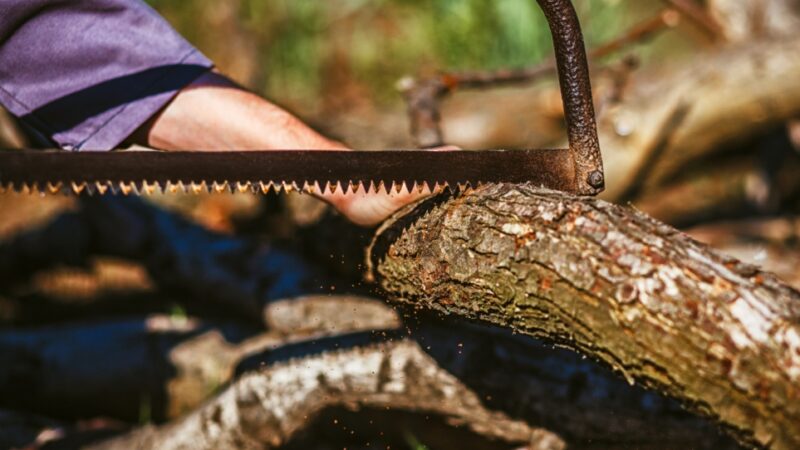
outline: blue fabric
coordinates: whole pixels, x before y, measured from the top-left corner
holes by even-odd
[[[108,150],[117,146],[172,99],[179,90],[210,69],[213,64],[183,38],[151,8],[139,0],[0,0],[0,102],[24,123],[62,148],[72,150]]]

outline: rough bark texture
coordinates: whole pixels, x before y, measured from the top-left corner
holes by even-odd
[[[411,215],[400,215],[381,229],[371,249],[372,271],[391,298],[488,322],[552,340],[602,360],[621,372],[631,383],[639,381],[676,397],[692,409],[714,417],[749,442],[778,449],[798,448],[800,437],[800,294],[771,275],[716,253],[675,230],[633,210],[592,199],[585,199],[519,185],[489,185],[450,200],[434,199],[421,203]]]

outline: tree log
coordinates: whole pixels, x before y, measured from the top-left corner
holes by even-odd
[[[161,421],[188,413],[231,379],[237,365],[248,356],[303,340],[367,330],[399,327],[399,319],[393,311],[377,300],[355,297],[312,297],[273,302],[265,307],[264,314],[269,330],[261,333],[246,325],[215,319],[204,321],[197,318],[140,313],[126,318],[5,330],[0,333],[0,405],[70,419],[102,415],[130,421],[138,421],[143,413],[152,420]]]
[[[564,445],[557,436],[543,430],[532,430],[523,422],[510,420],[497,413],[486,410],[479,398],[454,377],[443,370],[414,343],[403,341],[342,351],[334,351],[306,358],[300,363],[289,361],[241,377],[228,389],[196,412],[174,423],[161,428],[147,427],[135,433],[96,445],[95,449],[177,449],[181,448],[210,449],[276,448],[285,443],[314,416],[324,409],[334,405],[347,406],[354,409],[367,407],[405,409],[443,415],[453,421],[465,423],[481,434],[520,444],[538,444],[543,439],[556,444],[552,449],[563,449]]]
[[[693,238],[725,253],[744,261],[759,265],[763,268],[777,275],[796,289],[800,288],[800,221],[795,216],[734,221],[724,221],[697,226],[685,231]]]
[[[725,218],[774,213],[784,210],[800,190],[800,157],[790,154],[774,171],[768,170],[757,157],[730,157],[712,160],[687,170],[670,182],[640,193],[633,202],[636,208],[659,220],[680,228],[711,220],[719,220]]]
[[[412,327],[412,334],[404,338],[392,332],[343,336],[323,340],[309,341],[261,355],[239,366],[240,377],[231,386],[192,414],[161,427],[146,427],[125,436],[99,444],[97,448],[172,448],[191,443],[191,448],[226,448],[232,442],[274,445],[290,443],[297,432],[308,427],[316,416],[323,415],[333,421],[341,419],[342,411],[367,409],[363,413],[373,418],[375,408],[445,417],[449,423],[471,429],[475,435],[501,442],[521,444],[529,440],[532,449],[560,447],[562,440],[543,428],[554,431],[570,445],[585,448],[617,448],[662,449],[688,446],[700,449],[734,449],[738,446],[717,434],[709,425],[681,413],[673,402],[639,388],[632,388],[603,369],[565,351],[557,351],[533,341],[498,330],[455,322],[439,323],[422,316],[421,324]],[[477,445],[449,442],[435,448],[485,448]]]
[[[598,123],[608,182],[604,198],[614,200],[622,198],[639,180],[647,187],[657,186],[679,171],[689,162],[712,153],[722,151],[771,128],[777,127],[800,114],[800,83],[795,82],[800,76],[800,38],[794,37],[761,41],[728,47],[715,53],[699,55],[695,60],[670,74],[659,73],[654,80],[639,76],[620,104],[608,109]]]
[[[228,381],[237,386],[236,376],[261,376],[277,365],[280,373],[299,372],[310,363],[325,362],[327,373],[352,370],[338,358],[325,357],[331,350],[382,358],[379,350],[401,344],[425,350],[419,358],[433,358],[439,369],[453,376],[483,402],[480,416],[461,416],[469,423],[509,424],[508,418],[528,424],[528,429],[545,428],[559,434],[568,444],[589,448],[604,448],[605,443],[633,448],[659,450],[689,446],[696,449],[738,449],[716,432],[713,425],[682,412],[673,401],[638,387],[631,387],[604,368],[565,350],[555,350],[537,341],[497,329],[464,324],[451,320],[444,322],[419,314],[409,317],[407,334],[399,329],[396,315],[379,301],[346,297],[306,298],[271,304],[270,316],[288,328],[259,334],[237,343],[235,334],[245,334],[228,325],[218,328],[191,318],[149,317],[145,319],[65,326],[52,330],[10,330],[0,335],[0,396],[3,405],[69,418],[107,415],[137,421],[142,413],[154,420],[172,419],[195,410],[209,410],[201,402],[217,403],[208,397],[226,388]],[[343,398],[335,396],[324,401],[312,395],[295,404],[295,411],[318,407],[326,409],[324,416],[338,417],[330,410]],[[432,411],[418,398],[384,404],[396,411],[408,411],[419,417]],[[288,420],[282,424],[306,430],[320,414],[311,414],[304,421]],[[459,416],[456,402],[435,410],[449,417]],[[497,439],[491,427],[473,430],[471,435]],[[281,403],[266,404],[267,414],[275,415]],[[354,390],[349,393],[361,399],[370,392]],[[91,344],[100,333],[103,337],[103,346]],[[337,306],[343,314],[330,314],[330,306]],[[151,427],[135,433],[140,437],[153,431]],[[505,436],[518,444],[521,434]],[[347,314],[361,318],[362,323],[354,324]],[[384,327],[381,333],[356,332]],[[285,441],[293,439],[291,433],[279,437]],[[157,433],[166,437],[169,425]],[[0,449],[7,443],[0,434]],[[492,416],[501,422],[485,422]],[[419,406],[411,412],[410,404]]]
[[[745,442],[781,450],[800,447],[800,294],[766,272],[719,255],[677,231],[631,209],[523,185],[488,185],[449,200],[438,196],[396,216],[379,230],[368,254],[372,274],[392,299],[507,327],[526,334],[547,338],[600,360],[622,373],[631,383],[640,382],[680,399],[688,408],[715,418]]]

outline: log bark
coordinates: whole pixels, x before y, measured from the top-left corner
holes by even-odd
[[[379,231],[368,254],[373,274],[391,299],[487,322],[551,340],[602,361],[619,371],[629,382],[654,387],[678,399],[692,410],[715,418],[747,443],[778,449],[798,448],[800,437],[800,294],[757,268],[720,255],[675,230],[629,208],[522,185],[488,185],[452,199],[432,198],[397,216]]]

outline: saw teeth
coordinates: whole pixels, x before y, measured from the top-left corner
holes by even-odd
[[[38,190],[38,183],[34,182],[35,183],[29,184],[25,183],[21,185],[21,191],[19,191],[23,194],[27,194],[28,195],[36,193]]]
[[[109,187],[109,182],[95,182],[95,190],[96,190],[98,194],[103,195],[108,191]]]
[[[204,181],[200,183],[194,182],[189,183],[188,188],[188,192],[196,195],[205,192],[210,192],[209,188],[205,182],[206,181]]]
[[[161,187],[159,183],[148,183],[147,181],[143,181],[142,184],[142,192],[148,195],[153,195],[161,192]]]
[[[342,189],[342,188],[339,182],[334,183],[328,182],[326,184],[325,192],[331,195],[335,195],[336,193]]]
[[[409,185],[404,181],[393,181],[392,185],[391,190],[395,195],[400,195],[407,194],[413,192],[413,187],[409,189]]]
[[[85,182],[78,183],[74,182],[71,183],[71,188],[74,194],[79,195],[86,189],[87,185]]]
[[[178,183],[174,183],[171,181],[167,181],[164,187],[164,192],[170,194],[174,194],[182,190],[178,185]]]
[[[109,182],[108,185],[110,192],[114,195],[122,195],[127,196],[133,194],[138,194],[138,189],[135,189],[135,183],[125,182]]]
[[[251,183],[249,182],[236,182],[234,187],[236,192],[237,192],[241,194],[249,192],[251,192]]]
[[[355,184],[353,193],[356,194],[363,195],[366,191],[366,189],[363,182],[359,180],[359,182]]]
[[[54,184],[49,182],[45,185],[48,194],[54,195],[59,193],[64,186],[60,181],[59,182]]]
[[[216,181],[212,183],[211,188],[212,192],[217,193],[224,193],[224,192],[229,190],[228,182],[224,182],[220,183]]]
[[[51,194],[62,193],[80,195],[85,193],[89,195],[145,195],[187,193],[197,194],[206,193],[238,193],[269,194],[273,192],[278,194],[297,192],[315,195],[329,195],[340,194],[347,195],[366,194],[399,195],[406,193],[439,193],[446,189],[453,194],[470,190],[483,184],[467,182],[454,183],[418,181],[410,182],[400,181],[368,180],[326,181],[323,186],[319,181],[305,181],[300,184],[294,182],[278,181],[254,182],[245,181],[229,182],[193,182],[185,184],[181,181],[164,183],[143,181],[133,182],[117,182],[107,180],[87,182],[68,182],[16,183],[10,182],[0,183],[0,193],[7,192]]]

